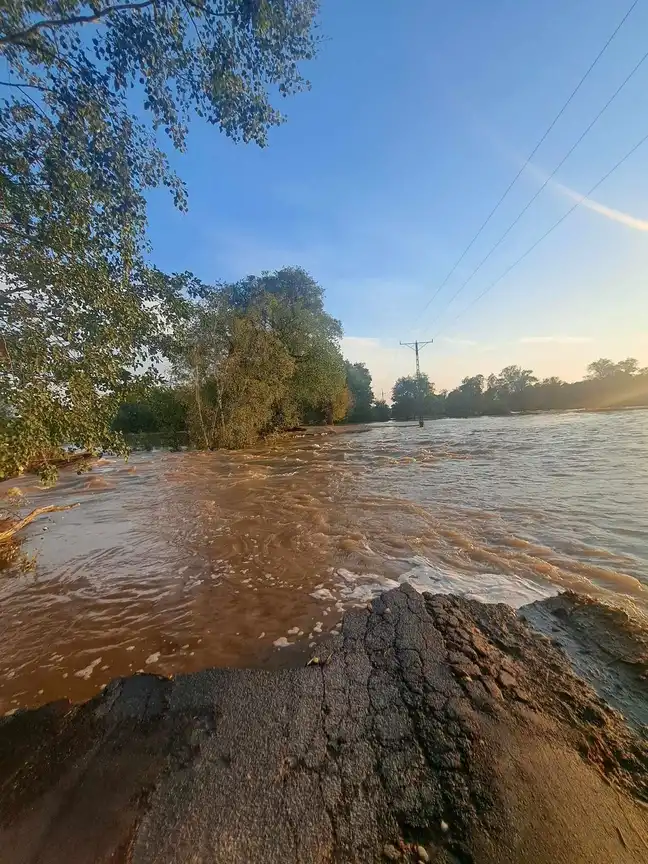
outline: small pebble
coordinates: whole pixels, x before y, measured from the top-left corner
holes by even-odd
[[[429,862],[430,860],[429,855],[425,848],[419,845],[415,849],[417,855],[420,862]]]
[[[442,820],[440,824],[441,831],[446,834],[449,830],[449,824]]]

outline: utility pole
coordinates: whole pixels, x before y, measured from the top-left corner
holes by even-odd
[[[415,351],[416,361],[416,375],[418,404],[419,426],[424,427],[423,412],[423,401],[421,389],[421,379],[419,355],[419,350],[427,345],[432,344],[433,340],[429,340],[424,342],[419,343],[417,339],[414,343],[405,343],[401,341],[400,345],[410,348]]]

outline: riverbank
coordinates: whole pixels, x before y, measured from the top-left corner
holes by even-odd
[[[551,639],[552,643],[565,653],[574,671],[590,684],[605,701],[623,714],[627,721],[648,736],[648,631],[645,620],[634,619],[626,612],[596,601],[588,596],[568,591],[556,596],[521,608],[520,615],[536,630]]]
[[[511,608],[440,595],[421,595],[405,585],[346,615],[341,632],[317,646],[318,664],[277,671],[213,669],[169,680],[149,675],[115,681],[98,697],[80,706],[59,703],[0,721],[0,862],[55,864],[93,861],[128,862],[358,862],[395,860],[453,862],[639,862],[648,847],[648,744],[571,671],[563,654],[545,638],[532,631]]]

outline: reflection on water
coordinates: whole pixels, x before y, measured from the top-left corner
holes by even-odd
[[[37,555],[34,573],[0,573],[0,712],[61,698],[86,699],[114,677],[142,669],[168,675],[210,666],[276,663],[283,652],[274,645],[307,644],[336,625],[345,609],[405,580],[424,590],[465,593],[478,598],[517,606],[567,587],[601,596],[640,615],[648,613],[648,411],[607,414],[574,414],[435,422],[424,427],[383,425],[361,434],[304,435],[238,453],[142,454],[129,461],[103,460],[89,476],[66,472],[56,489],[43,491],[27,477],[19,483],[33,505],[81,502],[78,508],[34,522],[27,531],[27,550]]]

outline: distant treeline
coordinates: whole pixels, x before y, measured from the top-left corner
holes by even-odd
[[[498,375],[477,375],[465,378],[455,390],[437,392],[427,376],[421,375],[420,390],[414,377],[399,378],[392,391],[391,417],[396,420],[409,420],[418,416],[420,406],[424,417],[467,417],[485,415],[499,415],[521,412],[578,409],[597,410],[648,405],[648,368],[640,368],[633,357],[616,363],[602,357],[587,367],[587,378],[568,384],[556,376],[540,380],[531,371],[515,365],[505,367]]]
[[[272,432],[284,430],[303,423],[359,423],[414,420],[421,414],[427,418],[501,415],[518,412],[577,409],[596,410],[648,405],[648,370],[631,357],[618,363],[603,358],[588,365],[586,379],[569,384],[556,377],[538,380],[530,370],[513,365],[504,368],[499,375],[465,377],[455,390],[437,392],[427,375],[400,377],[392,389],[392,405],[374,398],[371,376],[365,364],[342,361],[338,345],[338,324],[322,310],[320,289],[304,272],[292,268],[207,292],[207,300],[197,305],[174,364],[175,385],[154,387],[143,401],[122,404],[114,428],[126,435],[131,446],[194,446],[205,448],[242,446]],[[306,303],[304,296],[306,288],[313,294]]]

